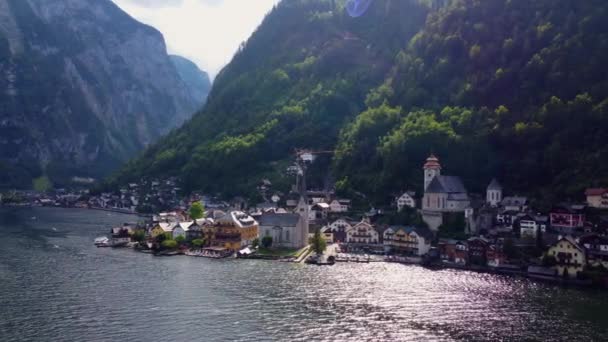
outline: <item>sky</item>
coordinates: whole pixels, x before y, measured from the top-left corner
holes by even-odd
[[[262,21],[264,17],[280,0],[112,0],[120,7],[137,20],[156,28],[164,35],[169,53],[183,56],[193,61],[213,79],[221,69],[229,62],[241,43],[247,40]]]

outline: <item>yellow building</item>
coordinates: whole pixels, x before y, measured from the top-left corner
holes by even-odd
[[[211,246],[218,247],[222,247],[230,250],[237,251],[252,244],[259,234],[258,223],[252,217],[245,213],[237,211],[232,211],[217,219],[214,226],[209,229],[205,232]]]
[[[548,251],[548,256],[551,256],[555,258],[556,264],[555,268],[559,276],[567,276],[571,278],[575,278],[579,272],[583,271],[586,264],[586,257],[584,249],[573,239],[568,236],[566,236],[557,241]]]
[[[172,232],[172,230],[173,224],[164,222],[160,222],[162,223],[157,223],[150,231],[150,237],[155,238],[159,236],[168,232]]]

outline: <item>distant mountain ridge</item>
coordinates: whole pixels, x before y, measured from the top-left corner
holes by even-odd
[[[155,29],[136,21],[109,0],[0,0],[0,186],[31,185],[31,178],[47,175],[56,181],[65,182],[73,176],[103,176],[187,119],[202,105],[181,78],[167,53],[163,36]]]
[[[189,88],[192,96],[202,106],[206,100],[211,87],[211,82],[208,74],[200,69],[195,63],[183,57],[175,55],[170,56],[172,62],[176,68],[179,75]]]

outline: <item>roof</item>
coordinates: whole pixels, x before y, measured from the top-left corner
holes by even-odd
[[[502,190],[502,187],[498,181],[494,178],[489,185],[488,184],[487,190]]]
[[[504,206],[508,206],[517,205],[517,206],[526,204],[528,200],[526,197],[518,196],[508,196],[510,197],[505,197],[501,203]]]
[[[586,189],[585,194],[587,196],[600,196],[608,192],[608,189],[606,188],[588,188],[590,189]]]
[[[469,199],[468,195],[465,193],[450,193],[448,196],[448,200],[459,201],[468,201]]]
[[[419,236],[423,237],[426,240],[432,240],[434,236],[432,232],[429,228],[424,227],[398,226],[391,226],[384,232],[391,231],[394,233],[398,232],[399,230],[403,230],[408,234],[412,234],[410,233],[414,232]]]
[[[570,236],[565,236],[558,240],[558,244],[561,241],[566,241],[570,243],[573,246],[581,251],[584,251],[582,247],[578,244],[578,242],[574,240],[575,239]]]
[[[252,217],[245,213],[238,211],[232,211],[217,219],[216,222],[222,225],[233,225],[240,228],[248,227],[253,226],[258,224]]]
[[[314,204],[313,207],[317,206],[318,207],[322,209],[326,209],[330,208],[329,204],[321,202]]]
[[[300,215],[291,213],[274,214],[266,213],[259,218],[259,222],[260,226],[276,226],[289,227],[293,227],[297,225],[300,219]]]
[[[174,225],[170,223],[161,222],[163,223],[159,223],[159,225],[162,230],[166,232],[172,232]]]
[[[188,231],[190,226],[194,223],[194,221],[191,221],[187,222],[180,222],[179,225],[183,230],[184,228],[184,231]]]
[[[432,154],[427,158],[426,162],[423,167],[425,169],[441,169],[441,166],[437,157]]]
[[[464,186],[460,177],[454,176],[446,176],[440,175],[433,178],[426,190],[427,193],[450,193],[452,194],[457,193],[461,193],[466,194],[466,190]]]

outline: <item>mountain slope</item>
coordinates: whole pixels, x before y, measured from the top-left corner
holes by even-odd
[[[63,183],[72,176],[102,176],[173,128],[183,123],[199,106],[177,73],[167,54],[163,37],[158,31],[133,19],[108,0],[0,0],[0,109],[0,166],[2,170],[0,184],[28,186],[31,178],[46,174]]]
[[[295,148],[336,150],[335,158],[319,160],[319,169],[311,174],[313,186],[320,186],[322,168],[332,166],[339,190],[363,192],[376,201],[386,203],[392,194],[410,188],[421,190],[421,165],[431,150],[440,155],[447,172],[462,175],[470,189],[481,192],[494,175],[513,191],[543,196],[578,196],[583,187],[608,181],[608,163],[596,162],[608,157],[606,126],[607,69],[601,64],[608,56],[607,4],[603,1],[501,0],[409,1],[375,1],[361,18],[350,18],[344,11],[345,1],[297,0],[281,2],[217,78],[205,108],[176,133],[146,151],[143,157],[130,163],[113,181],[122,182],[134,177],[176,175],[183,177],[186,188],[226,193],[251,193],[262,176],[285,190],[290,179],[284,172]]]
[[[200,69],[191,61],[181,56],[171,55],[170,57],[172,62],[181,78],[188,87],[192,98],[196,100],[202,107],[209,93],[211,87],[211,83],[208,74]]]

